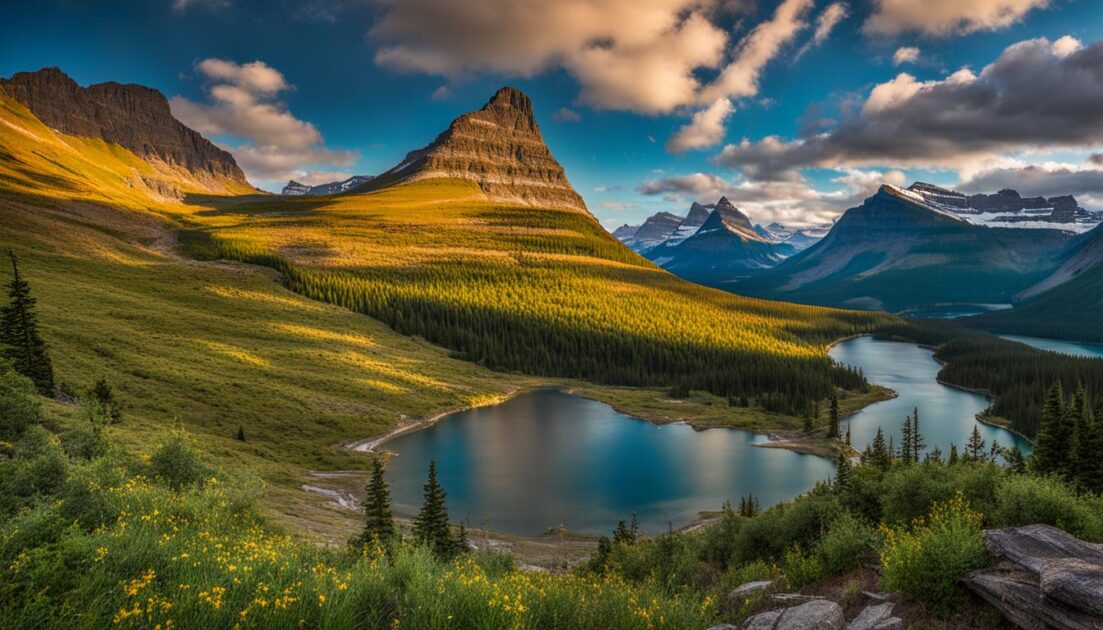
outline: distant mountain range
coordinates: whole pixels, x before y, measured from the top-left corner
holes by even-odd
[[[937,197],[922,185],[907,189],[886,185],[861,205],[846,212],[823,240],[762,274],[739,283],[733,290],[747,294],[810,303],[899,312],[927,305],[959,303],[1010,303],[1016,295],[1045,280],[1058,269],[1066,248],[1075,237],[1064,230],[993,227],[971,222]]]
[[[969,195],[923,182],[915,182],[908,190],[920,194],[927,204],[961,217],[972,223],[997,227],[1048,228],[1078,231],[1086,231],[1103,221],[1103,212],[1092,212],[1081,207],[1073,196],[1067,195],[1045,198],[1040,196],[1023,198],[1016,190],[1005,189],[993,194],[977,194]]]
[[[354,176],[343,181],[333,182],[312,186],[305,185],[293,180],[289,181],[287,185],[281,191],[281,195],[328,195],[344,193],[359,187],[371,181],[375,176],[364,175],[362,176]]]

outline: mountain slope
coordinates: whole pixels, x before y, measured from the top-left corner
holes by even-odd
[[[402,182],[413,182],[428,179],[460,179],[475,182],[489,200],[538,207],[565,209],[588,213],[584,201],[571,187],[562,168],[545,144],[534,116],[531,100],[519,90],[507,87],[498,91],[482,109],[460,116],[428,146],[411,152],[397,165],[362,187],[362,191],[375,190]]]
[[[797,251],[793,246],[771,242],[759,234],[748,218],[725,198],[721,198],[699,229],[691,237],[681,240],[671,239],[647,251],[647,257],[672,273],[688,280],[710,286],[722,287],[748,275],[773,267]]]
[[[9,79],[0,79],[0,88],[10,97],[24,105],[41,121],[51,128],[69,136],[100,139],[109,144],[124,147],[148,162],[186,171],[197,184],[210,191],[238,192],[250,189],[243,173],[229,153],[219,148],[175,119],[170,111],[167,99],[158,91],[138,85],[125,85],[112,82],[96,84],[83,88],[57,68],[47,68],[39,71],[18,73]]]
[[[740,283],[735,290],[750,294],[819,304],[898,311],[927,305],[953,303],[1010,303],[1012,296],[1044,278],[1056,268],[1060,252],[1072,236],[1060,231],[985,227],[968,223],[963,219],[926,203],[920,194],[886,185],[860,206],[847,211],[826,237],[816,244],[763,274]]]
[[[684,222],[683,218],[668,212],[660,212],[650,216],[632,233],[631,237],[621,240],[634,251],[641,252],[660,244],[669,239],[677,232],[679,227]]]
[[[967,323],[999,332],[1096,342],[1103,342],[1103,226],[1098,226],[1071,243],[1063,256],[1063,261],[1056,271],[1040,282],[1020,293],[1014,308],[970,318]]]

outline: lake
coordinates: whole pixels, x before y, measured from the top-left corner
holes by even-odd
[[[634,511],[645,531],[654,533],[692,521],[703,510],[718,510],[726,499],[735,503],[749,492],[760,498],[763,507],[791,498],[834,476],[832,461],[779,449],[755,448],[753,443],[766,440],[765,436],[729,429],[697,430],[682,424],[660,426],[621,414],[606,404],[554,390],[543,390],[522,394],[500,404],[455,413],[426,429],[403,435],[385,445],[397,454],[387,467],[397,514],[412,516],[419,507],[429,459],[438,460],[438,478],[447,491],[451,518],[514,534],[533,536],[561,523],[573,531],[605,534]]]
[[[453,520],[524,536],[536,536],[559,524],[577,532],[608,533],[618,521],[636,513],[644,531],[655,533],[693,521],[701,511],[717,511],[727,499],[738,505],[739,498],[753,493],[765,507],[791,498],[832,477],[835,465],[830,460],[780,449],[754,447],[767,437],[735,429],[697,430],[682,424],[660,426],[621,414],[605,404],[551,389],[521,394],[498,405],[453,413],[427,429],[402,435],[385,444],[395,454],[387,470],[397,514],[412,517],[420,506],[428,462],[437,459],[439,480],[448,492],[448,507]],[[900,392],[899,398],[871,405],[842,424],[851,427],[853,444],[860,447],[871,441],[878,425],[898,441],[900,424],[916,404],[920,407],[921,429],[929,444],[947,451],[951,442],[962,445],[974,426],[973,416],[988,405],[985,397],[937,384],[938,367],[930,352],[912,344],[876,341],[864,336],[834,345],[830,354],[839,361],[861,367],[869,380]],[[980,425],[983,438],[1005,444],[1026,443],[1003,429]]]
[[[964,445],[976,424],[989,446],[994,439],[1004,446],[1016,445],[1027,454],[1030,450],[1029,442],[1005,429],[976,422],[975,415],[989,406],[990,401],[986,396],[940,384],[936,379],[940,366],[933,358],[933,351],[910,343],[876,340],[871,337],[860,337],[839,343],[830,350],[829,355],[842,364],[861,367],[868,381],[896,390],[898,397],[870,405],[842,422],[841,431],[851,428],[852,444],[861,449],[873,440],[878,426],[882,428],[886,442],[891,436],[898,447],[904,419],[918,406],[920,419],[920,429],[928,448],[939,447],[944,456],[948,456],[950,444]]]
[[[1000,335],[1005,339],[1022,343],[1040,349],[1078,357],[1103,359],[1103,345],[1034,337],[1011,335]]]

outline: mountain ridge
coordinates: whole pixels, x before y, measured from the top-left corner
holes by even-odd
[[[216,191],[226,188],[226,183],[249,187],[246,177],[230,153],[220,148],[173,117],[167,99],[157,90],[139,85],[108,82],[82,87],[58,68],[50,67],[34,72],[20,72],[7,79],[0,78],[0,88],[8,95],[28,108],[37,118],[50,127],[70,136],[99,138],[106,142],[124,147],[142,158],[185,169],[199,182]]]

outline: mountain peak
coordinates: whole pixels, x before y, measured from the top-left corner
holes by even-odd
[[[701,227],[699,232],[704,232],[722,228],[739,235],[748,240],[764,241],[763,237],[756,232],[748,217],[736,208],[726,197],[722,197],[717,203],[709,217]]]
[[[247,184],[245,177],[232,156],[174,118],[166,98],[159,91],[143,86],[110,82],[82,87],[57,67],[48,67],[35,72],[20,72],[7,79],[0,78],[0,86],[7,95],[24,105],[45,124],[67,135],[97,138],[126,148],[143,158],[186,169],[201,182],[218,188],[227,180],[239,184]]]
[[[459,116],[428,146],[408,153],[403,161],[374,180],[361,190],[380,188],[398,182],[437,178],[462,179],[475,182],[490,200],[539,207],[588,212],[583,200],[571,186],[561,165],[557,162],[544,142],[534,115],[532,102],[526,94],[514,88],[505,87],[497,91],[482,109]]]

